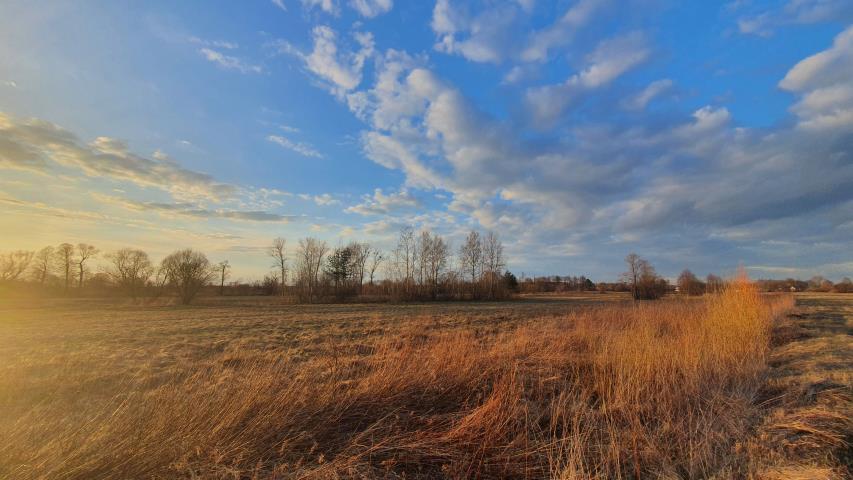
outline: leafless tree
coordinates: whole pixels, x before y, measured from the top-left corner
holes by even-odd
[[[27,269],[34,256],[34,252],[30,251],[19,250],[0,255],[0,281],[13,281],[18,279]]]
[[[203,253],[187,249],[174,252],[162,260],[160,269],[167,285],[176,290],[182,303],[186,305],[190,303],[200,291],[211,279],[215,274],[208,259]]]
[[[722,289],[724,285],[724,280],[720,277],[716,275],[712,274],[708,274],[706,278],[706,291],[710,293],[719,293]]]
[[[369,259],[372,252],[372,247],[367,243],[351,242],[348,247],[352,253],[351,264],[352,262],[352,278],[356,285],[358,293],[361,293],[364,279],[366,273],[368,259]]]
[[[62,243],[57,248],[55,253],[58,267],[64,274],[64,286],[66,293],[70,288],[71,282],[73,278],[73,273],[72,268],[74,264],[74,246],[69,243]]]
[[[329,248],[326,242],[313,238],[308,237],[299,241],[296,260],[297,282],[300,290],[304,298],[309,302],[313,301],[318,292],[320,284],[320,280],[319,275],[325,256],[328,252]]]
[[[629,284],[632,295],[635,299],[638,297],[638,292],[640,280],[643,270],[647,262],[641,258],[638,254],[632,252],[627,255],[625,259],[628,269],[623,275],[623,279]]]
[[[268,255],[273,258],[274,262],[272,266],[277,269],[281,283],[280,294],[285,296],[285,287],[287,276],[287,265],[286,242],[285,238],[278,237],[274,239],[268,251]]]
[[[488,232],[482,241],[482,257],[483,265],[482,270],[486,277],[489,298],[495,298],[497,295],[497,289],[500,283],[503,269],[505,265],[504,260],[502,243],[494,232]]]
[[[374,249],[371,253],[370,257],[369,278],[369,283],[372,287],[374,284],[375,274],[378,268],[383,261],[384,257],[380,250]]]
[[[216,267],[217,268],[217,272],[220,278],[219,294],[220,296],[224,295],[224,285],[226,280],[230,274],[231,265],[229,263],[227,259],[223,261],[218,263]]]
[[[483,250],[479,232],[472,230],[465,239],[464,243],[460,246],[459,259],[461,266],[465,272],[465,276],[469,276],[473,293],[476,295],[476,285],[482,265],[482,254]]]
[[[77,278],[78,282],[78,288],[82,288],[84,282],[84,278],[86,270],[86,262],[100,251],[93,246],[85,243],[79,243],[77,246],[77,252],[76,265],[78,269],[78,274]]]
[[[32,276],[39,284],[44,285],[52,270],[55,263],[55,254],[53,246],[47,246],[38,251],[33,259]]]
[[[412,296],[413,292],[417,257],[417,247],[413,229],[410,227],[404,227],[400,233],[397,247],[394,251],[394,263],[393,267],[398,281],[401,283],[404,295],[408,298]]]
[[[634,299],[656,299],[661,297],[664,293],[666,289],[666,281],[657,276],[655,269],[650,263],[635,253],[630,253],[625,259],[628,269],[623,275],[624,281],[629,284]]]
[[[110,263],[106,270],[107,274],[116,285],[127,292],[132,298],[136,299],[142,289],[148,282],[154,272],[154,267],[146,252],[136,249],[128,248],[124,248],[117,251],[107,254],[106,258]]]
[[[427,288],[432,298],[435,299],[438,293],[439,285],[446,271],[448,263],[450,249],[447,243],[438,235],[433,235],[427,231],[423,231],[419,239],[419,271],[422,272],[422,282]]]
[[[689,269],[685,269],[679,276],[677,280],[677,285],[680,293],[693,296],[702,295],[705,290],[705,286]]]

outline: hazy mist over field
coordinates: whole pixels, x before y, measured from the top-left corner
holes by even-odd
[[[157,260],[177,248],[192,247],[207,253],[212,261],[230,260],[234,278],[256,279],[270,269],[265,250],[273,237],[318,237],[333,245],[358,239],[387,250],[394,247],[401,227],[427,228],[447,239],[455,251],[472,228],[501,235],[508,268],[519,275],[583,273],[598,281],[614,281],[623,270],[623,255],[635,250],[654,263],[660,273],[672,278],[687,265],[697,273],[732,274],[741,263],[752,277],[825,276],[835,281],[853,272],[853,2],[838,0],[679,2],[661,0],[493,1],[294,0],[150,2],[14,1],[0,3],[0,252],[87,241],[106,252],[124,247],[142,248]]]

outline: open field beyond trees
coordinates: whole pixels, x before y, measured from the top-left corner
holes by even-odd
[[[850,466],[853,297],[839,294],[759,295],[752,285],[740,280],[717,296],[632,303],[627,294],[588,294],[491,303],[286,305],[273,298],[202,297],[195,306],[183,307],[91,299],[11,300],[0,304],[0,479],[187,478],[843,478]]]

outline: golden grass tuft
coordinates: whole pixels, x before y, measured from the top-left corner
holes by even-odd
[[[110,389],[56,387],[56,395],[23,404],[6,399],[18,414],[0,424],[0,477],[20,479],[161,478],[563,478],[702,478],[740,474],[746,468],[739,450],[756,418],[755,401],[766,365],[772,318],[794,304],[790,296],[763,297],[743,278],[720,294],[697,301],[673,301],[594,307],[556,318],[544,318],[496,331],[480,324],[449,331],[434,327],[438,320],[425,318],[396,333],[374,341],[325,343],[322,354],[310,356],[287,350],[229,350],[198,360],[166,378],[146,375],[112,381]],[[5,386],[24,388],[28,381],[6,378]],[[109,364],[100,372],[86,372],[93,379],[108,377]]]

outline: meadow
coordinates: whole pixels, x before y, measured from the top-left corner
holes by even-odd
[[[842,478],[849,465],[851,400],[850,331],[853,320],[853,297],[841,295],[799,297],[759,294],[750,283],[738,280],[721,293],[690,300],[670,297],[654,302],[635,302],[620,294],[590,294],[496,302],[399,304],[285,305],[273,297],[204,297],[191,307],[94,299],[12,300],[0,303],[0,479],[254,478]]]

